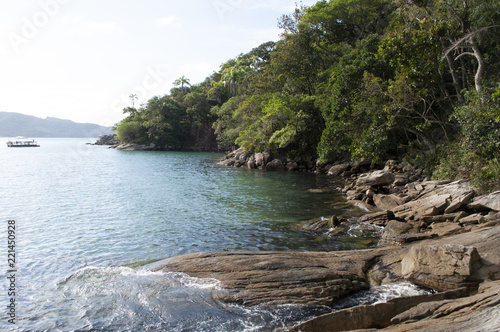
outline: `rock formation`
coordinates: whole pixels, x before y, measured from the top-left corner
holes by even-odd
[[[329,174],[347,176],[349,180],[343,191],[350,202],[370,212],[357,221],[384,227],[378,247],[364,250],[329,252],[220,252],[191,254],[167,259],[157,264],[156,270],[183,272],[195,277],[218,279],[225,288],[213,295],[222,301],[250,305],[266,304],[271,305],[286,304],[331,305],[343,297],[375,285],[406,281],[436,290],[438,294],[394,299],[384,303],[354,307],[318,317],[288,329],[292,331],[344,331],[351,330],[374,331],[379,328],[388,331],[500,331],[500,255],[497,250],[500,239],[500,192],[478,196],[467,181],[429,181],[420,179],[422,172],[409,167],[401,167],[390,161],[383,170],[374,170],[365,163],[350,163],[322,166]],[[243,150],[237,150],[221,163],[225,165],[258,167],[270,170],[287,169],[314,169],[310,161],[284,161],[266,154],[247,155]],[[335,216],[330,219],[317,219],[300,225],[303,230],[323,232],[328,236],[344,227],[345,218]],[[365,174],[359,175],[360,170],[371,170]]]

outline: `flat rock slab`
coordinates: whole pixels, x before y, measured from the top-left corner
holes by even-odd
[[[376,262],[379,257],[385,254],[392,249],[383,248],[354,251],[328,252],[219,252],[190,254],[165,260],[159,263],[155,270],[182,272],[194,277],[205,278],[214,278],[222,282],[225,291],[215,295],[224,302],[234,302],[246,305],[255,305],[264,303],[273,305],[286,304],[331,305],[341,298],[353,293],[369,288],[369,283],[365,277],[366,273]]]
[[[268,304],[273,305],[286,304],[331,305],[341,298],[369,287],[369,283],[392,282],[403,279],[404,274],[422,285],[434,286],[448,283],[452,273],[454,277],[452,285],[456,287],[471,286],[471,281],[500,280],[500,256],[497,251],[500,241],[500,226],[478,228],[471,232],[438,239],[424,240],[412,246],[392,247],[350,251],[328,252],[262,252],[256,251],[234,252],[214,252],[190,254],[167,259],[156,263],[152,271],[181,272],[197,278],[214,278],[220,281],[223,289],[213,295],[218,300],[248,305]],[[434,258],[439,258],[436,264],[430,264]],[[439,288],[448,289],[448,285]]]

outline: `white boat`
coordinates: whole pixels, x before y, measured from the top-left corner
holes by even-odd
[[[10,140],[6,143],[8,147],[40,147],[36,141],[34,140],[29,140],[23,137],[16,137],[16,139],[14,140]]]

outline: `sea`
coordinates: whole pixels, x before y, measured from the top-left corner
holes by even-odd
[[[176,272],[151,272],[150,265],[158,260],[194,252],[215,251],[324,251],[357,249],[372,246],[380,231],[368,225],[353,224],[344,232],[330,238],[299,230],[293,226],[305,220],[343,215],[355,221],[360,212],[349,206],[335,188],[342,185],[341,180],[323,175],[297,172],[269,172],[219,166],[216,162],[224,155],[211,153],[116,151],[104,146],[88,145],[96,139],[38,139],[39,148],[7,148],[6,139],[0,139],[0,267],[3,280],[0,284],[0,330],[4,331],[271,331],[298,323],[314,316],[336,310],[343,306],[384,301],[397,296],[418,294],[424,291],[409,284],[384,285],[358,294],[333,307],[310,307],[294,305],[248,307],[217,301],[213,295],[223,286],[216,279],[200,279]]]

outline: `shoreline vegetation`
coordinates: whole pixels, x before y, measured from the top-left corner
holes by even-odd
[[[159,268],[220,280],[225,287],[217,296],[223,301],[242,303],[247,305],[293,303],[330,305],[342,297],[374,285],[404,280],[436,290],[437,294],[397,299],[382,304],[355,307],[320,317],[288,329],[292,331],[342,331],[354,329],[396,331],[500,330],[500,256],[497,249],[500,236],[500,129],[500,3],[496,1],[454,1],[324,0],[310,7],[300,7],[278,21],[283,33],[279,42],[267,42],[222,64],[219,70],[197,85],[182,75],[168,95],[155,97],[135,108],[136,96],[130,95],[131,105],[123,110],[128,116],[115,126],[117,142],[112,148],[127,150],[233,151],[221,161],[222,165],[254,169],[320,172],[345,179],[346,185],[341,189],[349,202],[366,212],[359,221],[384,227],[379,245],[372,249],[321,253],[247,252],[200,253],[166,259]],[[304,226],[327,235],[343,227],[342,215]]]
[[[323,164],[345,161],[368,160],[375,164],[395,159],[425,170],[434,180],[469,178],[477,190],[484,192],[500,190],[500,2],[468,1],[326,0],[309,7],[298,6],[292,14],[283,16],[277,21],[282,33],[280,41],[263,43],[250,51],[227,61],[201,83],[192,83],[185,75],[177,79],[169,93],[138,105],[136,95],[130,95],[130,106],[122,111],[128,116],[114,126],[120,144],[130,144],[127,149],[142,147],[153,150],[228,151],[241,147],[249,154],[262,153],[294,160],[304,158],[318,160]]]

